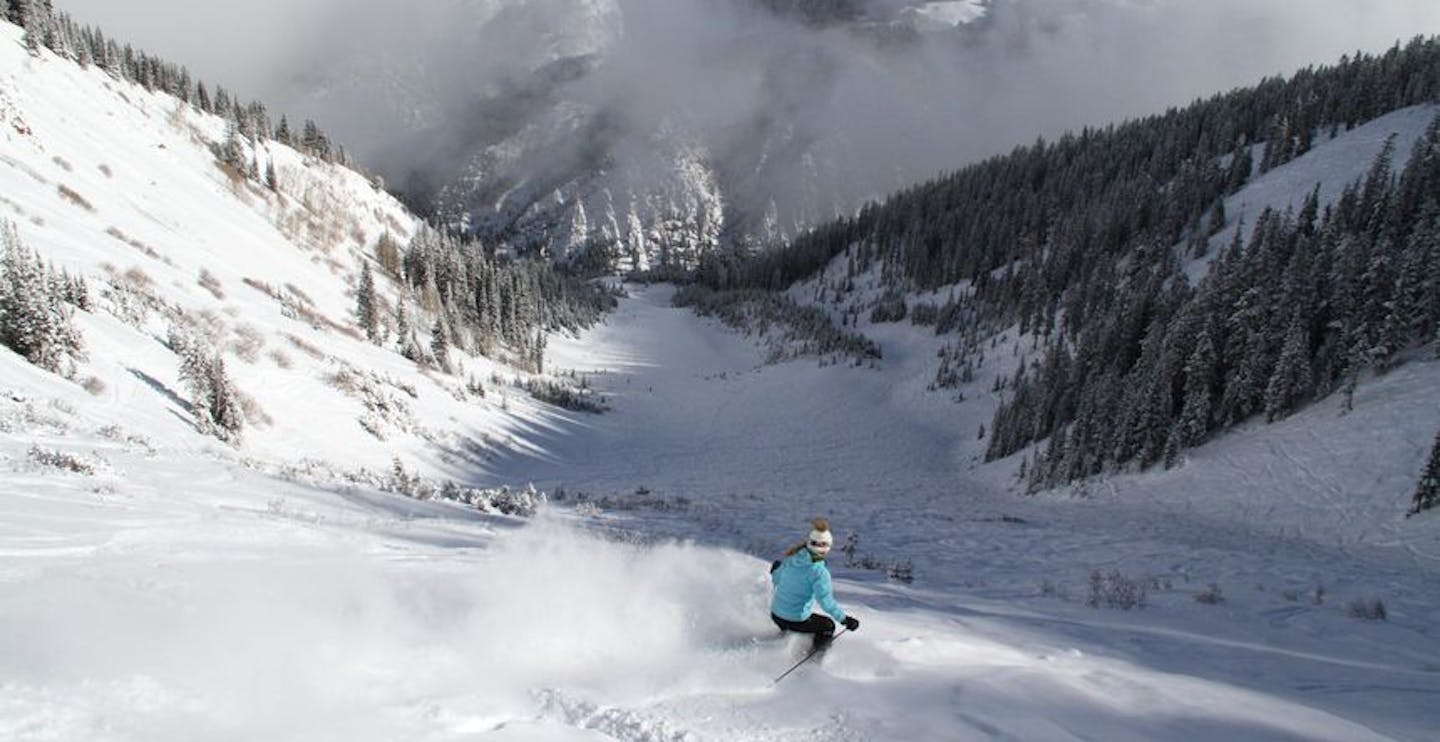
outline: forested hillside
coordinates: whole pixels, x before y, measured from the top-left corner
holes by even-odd
[[[1297,211],[1265,211],[1241,228],[1225,212],[1225,200],[1258,177],[1373,118],[1435,101],[1440,94],[1440,40],[1418,39],[1378,56],[1361,55],[1222,95],[1159,116],[1034,144],[902,192],[849,218],[814,229],[775,252],[740,261],[713,258],[702,267],[699,279],[713,288],[784,288],[843,257],[846,277],[824,288],[841,305],[859,273],[877,269],[890,295],[871,308],[875,322],[907,318],[906,293],[949,288],[947,303],[916,305],[912,320],[958,337],[942,358],[935,383],[947,387],[969,377],[988,340],[1014,325],[1027,337],[1028,362],[994,387],[1007,395],[991,426],[988,459],[1004,457],[1049,440],[1025,465],[1031,488],[1047,487],[1117,468],[1172,462],[1179,451],[1252,416],[1283,417],[1307,402],[1339,391],[1350,393],[1363,374],[1384,372],[1436,339],[1440,306],[1440,124],[1432,125],[1411,151],[1388,144],[1366,176],[1323,203],[1317,188]],[[1209,275],[1194,283],[1186,270],[1195,259],[1211,262]],[[1210,238],[1230,228],[1236,237],[1217,251]]]
[[[101,418],[142,427],[149,442],[188,452],[224,442],[227,453],[246,456],[258,466],[304,464],[354,475],[359,469],[392,468],[390,487],[414,495],[417,477],[473,475],[438,465],[463,460],[476,465],[521,441],[510,431],[564,408],[598,411],[605,405],[570,379],[544,374],[549,334],[577,332],[594,324],[615,301],[608,290],[427,225],[370,178],[350,167],[314,125],[295,138],[283,116],[273,131],[263,104],[241,105],[218,87],[214,95],[180,69],[82,28],[36,2],[8,6],[21,28],[0,22],[0,308],[0,351],[8,397],[26,405],[46,395],[77,397]]]

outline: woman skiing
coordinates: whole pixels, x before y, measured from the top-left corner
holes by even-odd
[[[831,576],[825,561],[834,543],[827,518],[816,518],[812,523],[813,528],[805,542],[787,550],[785,558],[772,563],[771,574],[774,591],[772,599],[772,620],[783,631],[814,634],[813,652],[823,652],[834,638],[837,621],[851,631],[858,630],[859,621],[845,613],[834,597]],[[811,612],[816,602],[835,620]]]

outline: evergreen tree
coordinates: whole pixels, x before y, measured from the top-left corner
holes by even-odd
[[[1300,314],[1296,312],[1286,336],[1282,351],[1265,393],[1265,412],[1268,421],[1273,421],[1288,414],[1306,393],[1311,382],[1311,372],[1309,364],[1309,340],[1307,328]]]
[[[244,422],[244,416],[237,392],[226,370],[222,354],[216,351],[209,367],[210,381],[209,416],[217,428],[219,437],[232,442],[238,441]]]
[[[232,121],[227,124],[227,132],[219,150],[219,158],[221,162],[233,169],[236,174],[243,176],[247,170],[247,160],[238,125]]]
[[[423,354],[416,338],[414,329],[409,319],[409,314],[406,306],[408,302],[402,296],[398,303],[397,314],[397,342],[398,350],[404,358],[413,362],[420,362],[423,358]]]
[[[47,39],[49,26],[49,17],[37,0],[15,0],[18,19],[16,23],[24,30],[23,42],[28,52],[36,56]]]
[[[73,323],[71,309],[65,305],[65,297],[88,297],[88,293],[72,286],[46,266],[36,254],[23,244],[13,223],[0,223],[0,303],[0,343],[24,357],[31,363],[52,372],[70,375],[75,363],[85,358],[82,337]]]
[[[1418,482],[1412,498],[1412,506],[1408,514],[1413,515],[1440,505],[1440,432],[1437,432],[1436,438],[1429,455],[1427,462]]]
[[[445,326],[443,318],[438,318],[432,327],[430,349],[435,362],[438,367],[448,373],[450,369],[449,356],[449,333]]]
[[[283,114],[275,132],[274,138],[283,144],[290,146],[294,145],[294,137],[286,116]]]
[[[168,339],[170,347],[180,358],[179,376],[190,394],[191,409],[199,431],[236,443],[243,427],[243,414],[238,394],[225,368],[222,354],[185,327],[171,326]]]
[[[1209,433],[1212,411],[1212,398],[1218,361],[1215,345],[1208,330],[1202,329],[1197,339],[1194,350],[1187,361],[1185,372],[1184,402],[1178,424],[1180,444],[1185,447],[1197,445]]]
[[[368,261],[364,261],[362,265],[362,269],[357,290],[356,307],[357,322],[367,337],[371,342],[379,342],[380,330],[376,291],[373,276]]]

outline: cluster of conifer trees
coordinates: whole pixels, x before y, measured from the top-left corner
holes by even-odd
[[[969,279],[1001,311],[1014,311],[1019,300],[989,286],[996,271],[1055,251],[1078,263],[1113,258],[1142,242],[1178,243],[1214,227],[1219,199],[1241,188],[1255,169],[1280,165],[1309,150],[1318,134],[1335,133],[1402,107],[1435,101],[1440,94],[1440,39],[1418,39],[1378,56],[1358,54],[1331,66],[1306,69],[1288,79],[1275,78],[1159,115],[1033,144],[910,188],[861,209],[856,216],[821,225],[801,235],[782,249],[744,258],[713,257],[701,278],[719,287],[781,288],[811,275],[856,243],[866,244],[871,258],[897,256],[902,274],[917,289],[931,289]],[[1050,271],[1050,290],[1063,289],[1075,272],[1062,263]]]
[[[1067,482],[1129,464],[1172,463],[1180,450],[1200,443],[1215,431],[1263,414],[1268,421],[1284,417],[1306,402],[1340,391],[1348,410],[1360,374],[1386,372],[1405,359],[1407,351],[1435,343],[1440,320],[1440,126],[1439,119],[1416,145],[1407,167],[1395,178],[1388,145],[1367,176],[1346,189],[1338,202],[1322,211],[1313,192],[1298,214],[1264,211],[1247,240],[1237,237],[1215,257],[1208,275],[1193,289],[1180,273],[1181,260],[1168,245],[1137,248],[1128,261],[1090,271],[1084,292],[1069,292],[1057,310],[1059,320],[1042,318],[1033,331],[1049,338],[1043,359],[1017,371],[1010,397],[994,418],[988,457],[1004,457],[1036,441],[1049,440],[1044,451],[1029,462],[1029,481],[1035,488]]]
[[[401,285],[401,302],[396,306],[393,326],[382,317],[372,272],[367,264],[360,277],[357,293],[356,316],[370,340],[384,343],[392,331],[398,350],[408,358],[449,369],[448,350],[454,346],[468,353],[494,356],[503,345],[517,365],[535,372],[544,371],[545,332],[561,331],[574,332],[592,325],[615,304],[615,297],[601,286],[558,273],[546,260],[513,261],[493,254],[478,242],[465,241],[446,231],[423,228],[404,252],[389,239],[382,240],[375,255],[381,271]],[[434,317],[428,328],[416,327],[416,316]],[[425,315],[406,308],[412,301],[425,311]],[[419,332],[428,337],[428,346],[418,339]]]
[[[308,119],[297,133],[284,115],[273,127],[266,105],[259,102],[244,103],[222,87],[216,86],[213,92],[201,81],[195,80],[185,67],[168,62],[110,38],[97,28],[79,25],[67,13],[54,11],[50,0],[0,0],[5,19],[25,30],[25,44],[34,52],[44,46],[59,55],[76,61],[83,66],[97,66],[117,78],[136,83],[151,91],[165,92],[202,111],[229,119],[239,134],[253,141],[272,138],[312,156],[356,168],[342,147],[336,146],[314,121]]]
[[[0,345],[4,345],[34,364],[49,371],[71,376],[75,363],[85,358],[83,337],[71,321],[74,308],[89,309],[90,301],[88,288],[83,280],[55,270],[22,242],[13,224],[7,221],[0,224]]]
[[[710,257],[697,272],[699,281],[716,288],[785,288],[848,252],[851,277],[878,264],[881,277],[896,293],[968,285],[938,311],[937,330],[957,329],[951,319],[994,330],[1017,324],[1045,351],[996,387],[1012,391],[992,423],[988,458],[1004,457],[1042,440],[1049,444],[1025,464],[1032,487],[1050,486],[1119,467],[1168,461],[1217,430],[1262,413],[1272,420],[1336,390],[1351,392],[1361,372],[1387,370],[1421,344],[1435,342],[1440,307],[1440,126],[1432,126],[1397,177],[1393,145],[1337,203],[1322,210],[1314,195],[1298,213],[1265,213],[1216,258],[1212,274],[1195,287],[1180,272],[1183,258],[1204,256],[1212,234],[1232,225],[1222,203],[1257,173],[1299,157],[1325,138],[1391,111],[1440,99],[1440,39],[1418,39],[1377,56],[1359,55],[1133,122],[1042,141],[906,190],[851,217],[817,227],[778,251],[744,258]],[[951,384],[970,370],[960,362],[945,375]]]

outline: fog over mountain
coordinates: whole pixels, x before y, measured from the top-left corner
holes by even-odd
[[[1428,0],[957,0],[437,0],[413,6],[367,0],[258,1],[224,18],[176,0],[139,0],[120,7],[102,0],[61,0],[60,7],[286,112],[315,119],[410,200],[518,249],[542,249],[561,256],[601,246],[611,260],[627,265],[686,264],[708,248],[775,239],[905,185],[1041,136],[1141,115],[1357,50],[1376,51],[1414,35],[1440,33],[1440,7]]]

